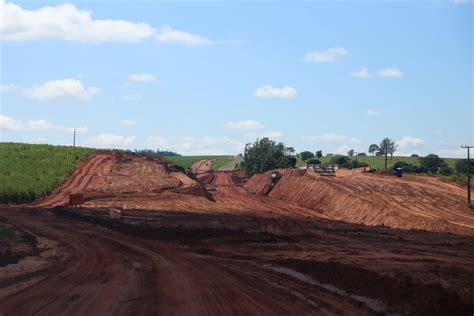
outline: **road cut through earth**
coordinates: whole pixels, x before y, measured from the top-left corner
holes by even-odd
[[[185,315],[200,314],[313,314],[368,315],[385,313],[412,314],[470,314],[474,309],[474,240],[472,212],[462,205],[464,191],[457,185],[429,177],[410,176],[400,179],[388,176],[345,171],[334,177],[323,177],[301,170],[279,170],[282,178],[273,186],[269,173],[248,178],[240,171],[201,172],[192,180],[181,168],[159,158],[148,158],[132,154],[106,153],[93,156],[82,164],[69,180],[48,197],[26,206],[0,206],[1,221],[16,230],[14,237],[0,239],[0,309],[0,314],[167,314]],[[87,202],[78,209],[66,208],[68,193],[83,193]],[[112,223],[107,217],[109,207],[123,207],[124,220]]]

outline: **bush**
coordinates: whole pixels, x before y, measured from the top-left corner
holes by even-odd
[[[311,152],[308,151],[304,151],[300,153],[300,156],[303,161],[305,161],[309,159],[314,158],[314,154]]]
[[[439,158],[439,156],[434,154],[430,154],[425,157],[419,157],[420,165],[422,167],[428,172],[432,174],[436,174],[439,170],[440,168],[445,166],[446,164],[443,159]]]
[[[321,162],[321,161],[317,159],[313,158],[311,160],[310,158],[307,162],[307,164],[317,165],[322,163]]]
[[[277,143],[267,138],[258,139],[255,143],[247,145],[244,152],[244,159],[242,163],[242,166],[248,175],[251,176],[258,173],[263,173],[270,170],[280,168],[288,168],[290,162],[292,163],[285,154],[286,148],[283,143]]]
[[[349,158],[345,156],[339,155],[338,155],[331,158],[330,162],[334,164],[337,164],[342,167],[346,167],[349,161]]]
[[[455,167],[456,172],[462,174],[467,174],[467,165],[468,167],[467,159],[461,159],[456,162]],[[470,171],[472,175],[474,172],[474,160],[470,160]]]
[[[443,165],[440,169],[439,172],[441,175],[448,176],[452,175],[454,172],[454,170],[448,166],[447,165]]]
[[[398,168],[402,168],[404,172],[413,173],[426,173],[426,169],[422,167],[407,163],[405,162],[399,161],[395,163],[392,168],[394,171]]]
[[[296,157],[290,156],[287,157],[288,165],[289,167],[294,168],[296,167],[297,160]]]

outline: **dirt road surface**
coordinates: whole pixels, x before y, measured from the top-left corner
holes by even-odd
[[[192,171],[193,171],[195,175],[198,175],[203,173],[207,173],[211,171],[212,165],[214,162],[214,160],[201,160],[196,162],[190,167]]]
[[[237,166],[238,165],[243,162],[243,157],[241,156],[236,156],[235,159],[234,159],[227,164],[220,168],[219,167],[219,171],[234,171]]]
[[[276,216],[272,217],[215,215],[156,212],[148,228],[135,228],[130,224],[115,225],[106,220],[100,221],[76,211],[58,210],[23,210],[3,207],[0,212],[9,225],[32,236],[38,251],[16,262],[0,268],[0,314],[5,315],[120,315],[124,314],[209,315],[307,315],[322,314],[351,315],[372,315],[383,313],[446,315],[472,314],[474,299],[474,238],[451,235],[380,228],[329,221]]]

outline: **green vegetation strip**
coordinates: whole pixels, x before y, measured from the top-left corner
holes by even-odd
[[[195,162],[202,160],[216,160],[212,166],[212,170],[217,170],[227,164],[235,158],[232,156],[215,156],[212,155],[208,156],[164,156],[165,159],[173,163],[186,169],[190,168]]]
[[[76,148],[64,146],[38,145],[11,143],[0,143],[0,203],[22,203],[32,201],[48,194],[56,187],[62,184],[74,171],[79,162],[89,156],[95,150],[87,148]]]
[[[365,163],[369,164],[373,168],[379,170],[384,169],[384,164],[385,158],[382,156],[374,156],[376,157],[368,156],[358,156],[357,161],[360,163]],[[390,170],[396,162],[405,162],[417,166],[421,165],[418,157],[409,157],[395,156],[392,158],[388,156],[388,161],[387,165]],[[449,167],[454,168],[457,160],[460,159],[452,158],[442,158],[447,163]],[[332,157],[324,156],[326,157],[314,158],[320,161],[324,164],[329,163]],[[298,155],[297,167],[306,166],[306,162],[304,162]],[[357,157],[350,157],[351,160],[356,160]]]

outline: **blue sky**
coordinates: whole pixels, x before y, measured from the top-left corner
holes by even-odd
[[[72,144],[72,127],[78,127],[78,145],[95,147],[169,149],[184,154],[239,154],[245,144],[266,136],[301,150],[344,153],[351,149],[366,151],[369,145],[387,137],[397,140],[400,154],[435,153],[445,157],[464,156],[459,145],[474,142],[472,28],[473,4],[468,1],[371,2],[351,1],[329,2],[313,1],[208,1],[204,2],[116,1],[23,1],[7,2],[0,0],[1,19],[0,140],[34,143]]]

